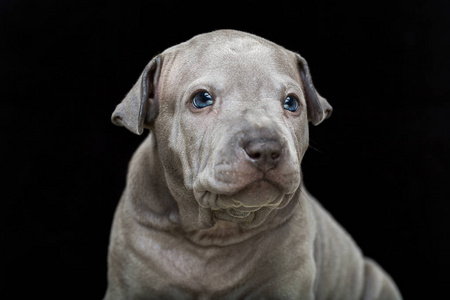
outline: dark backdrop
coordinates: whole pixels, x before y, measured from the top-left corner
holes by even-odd
[[[449,282],[449,231],[448,152],[450,144],[449,98],[450,92],[450,4],[446,0],[354,2],[329,1],[228,1],[178,4],[171,1],[4,1],[0,3],[0,47],[1,100],[2,158],[2,258],[6,264],[0,296],[14,290],[17,299],[41,295],[52,298],[101,299],[106,286],[106,257],[110,226],[115,208],[124,186],[127,164],[134,150],[146,135],[138,136],[110,124],[110,114],[135,82],[146,64],[154,55],[197,34],[217,29],[232,28],[254,33],[300,53],[308,60],[316,87],[334,107],[333,117],[317,127],[311,128],[311,147],[302,163],[306,186],[351,234],[366,254],[379,262],[396,280],[406,299],[437,299],[439,292],[447,290]]]

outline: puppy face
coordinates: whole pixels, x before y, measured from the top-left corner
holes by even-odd
[[[246,228],[255,227],[262,223],[272,211],[286,206],[298,190],[301,180],[300,163],[308,146],[308,120],[317,125],[331,113],[331,106],[317,94],[312,84],[307,64],[300,56],[262,38],[236,31],[221,31],[198,36],[185,43],[170,48],[161,54],[156,67],[148,68],[154,70],[152,92],[144,90],[142,98],[151,98],[149,106],[158,112],[151,114],[153,118],[143,116],[142,120],[155,134],[161,159],[165,168],[169,186],[175,181],[177,186],[172,187],[173,193],[178,193],[180,199],[189,194],[195,198],[197,205],[211,212],[214,219],[235,222]],[[144,103],[139,111],[150,110]]]

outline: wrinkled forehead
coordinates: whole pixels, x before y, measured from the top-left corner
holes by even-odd
[[[172,57],[168,74],[170,81],[177,82],[181,84],[191,82],[201,78],[226,85],[245,85],[246,89],[260,89],[265,87],[270,88],[274,85],[286,83],[300,83],[299,76],[294,53],[268,41],[255,39],[248,36],[228,38],[212,36],[209,38],[194,39],[168,50]]]

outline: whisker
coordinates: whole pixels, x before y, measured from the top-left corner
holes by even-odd
[[[323,151],[318,148],[312,146],[311,143],[311,142],[315,144],[316,145],[318,144],[310,138],[309,140],[311,141],[308,143],[308,147],[322,154],[323,154]]]
[[[303,189],[300,190],[301,194],[303,194],[304,197],[309,200],[309,198],[307,194],[305,193]],[[298,201],[300,201],[299,199]]]

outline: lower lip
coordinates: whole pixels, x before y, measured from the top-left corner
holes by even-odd
[[[249,216],[251,212],[247,212],[235,210],[234,208],[229,208],[227,211],[230,216],[237,218],[245,218]]]

